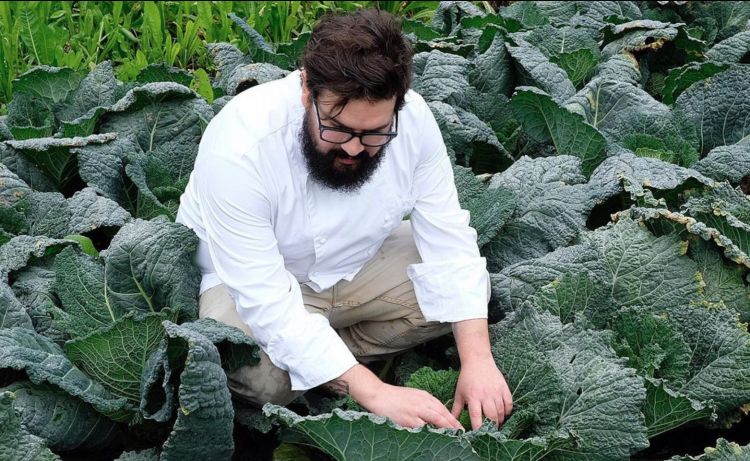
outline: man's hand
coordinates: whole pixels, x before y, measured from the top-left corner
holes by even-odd
[[[402,426],[415,428],[423,426],[428,423],[442,428],[462,429],[461,424],[447,409],[439,400],[427,392],[422,390],[390,385],[383,383],[383,387],[373,399],[367,402],[359,402],[370,411],[376,414],[387,417]]]
[[[451,412],[457,419],[466,405],[468,408],[472,429],[475,430],[481,426],[483,420],[482,415],[498,424],[502,424],[512,411],[512,395],[502,374],[497,368],[494,360],[490,360],[485,363],[474,362],[466,365],[462,365],[457,385],[453,406]]]
[[[414,428],[421,427],[428,423],[438,427],[459,429],[463,427],[440,401],[426,391],[390,385],[383,382],[368,369],[359,363],[336,379],[328,383],[328,388],[333,386],[348,390],[353,399],[369,411],[378,415],[387,417],[402,426]]]
[[[453,417],[458,417],[465,406],[468,406],[472,429],[477,430],[482,425],[482,415],[499,424],[503,423],[512,411],[512,394],[502,374],[498,369],[490,350],[488,325],[486,319],[472,319],[453,323],[453,330],[461,363],[461,369],[452,408]]]

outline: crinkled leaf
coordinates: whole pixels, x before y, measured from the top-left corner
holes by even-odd
[[[700,289],[697,264],[684,255],[684,247],[679,238],[671,235],[656,237],[633,220],[623,217],[618,222],[582,236],[599,250],[608,270],[612,296],[619,306],[654,306],[662,309],[672,306],[680,306],[698,298]]]
[[[688,367],[691,356],[691,352],[681,332],[675,330],[662,312],[660,306],[656,308],[646,308],[639,306],[635,308],[627,308],[620,311],[616,316],[612,316],[609,320],[609,326],[617,335],[613,345],[619,355],[628,359],[628,366],[637,370],[639,375],[651,379],[663,379],[673,387],[683,386],[686,381],[689,373]]]
[[[197,332],[209,339],[217,348],[221,356],[222,361],[222,365],[229,373],[243,366],[250,365],[256,365],[260,359],[259,352],[260,350],[255,341],[241,330],[209,318],[202,318],[197,320],[179,325],[186,329]]]
[[[122,453],[115,461],[159,461],[159,451],[155,448],[137,451],[127,451]]]
[[[549,95],[555,102],[560,103],[564,102],[575,94],[575,88],[565,71],[551,61],[540,51],[528,43],[518,39],[519,46],[507,46],[508,51],[518,65],[521,81],[525,84],[537,87]]]
[[[610,299],[610,289],[608,285],[586,273],[567,273],[543,287],[529,299],[530,303],[538,309],[552,314],[559,318],[562,323],[571,323],[575,321],[578,315],[582,315],[598,328],[604,328],[615,313],[616,304]]]
[[[743,177],[750,175],[750,139],[726,146],[720,146],[713,149],[702,159],[694,165],[694,169],[704,175],[719,181],[728,181],[736,186],[740,183]]]
[[[695,9],[694,15],[700,18],[705,17],[712,19],[716,25],[717,29],[717,40],[723,40],[746,29],[748,20],[750,20],[750,5],[741,1],[727,1],[725,2],[709,2],[705,4],[696,4],[692,7]]]
[[[480,459],[464,438],[453,435],[453,431],[423,428],[419,429],[405,429],[385,418],[369,413],[346,411],[334,409],[332,413],[306,417],[302,417],[285,408],[267,403],[263,408],[264,413],[287,428],[282,435],[282,440],[295,443],[302,443],[315,446],[339,461],[374,460],[422,460],[435,459],[463,461]]]
[[[746,285],[743,278],[745,268],[741,266],[731,265],[724,261],[719,250],[712,244],[696,238],[695,241],[691,241],[688,250],[688,254],[698,265],[704,283],[703,296],[707,302],[717,304],[722,301],[726,306],[734,309],[739,313],[741,322],[750,322],[750,286]]]
[[[691,398],[686,395],[670,389],[666,384],[658,380],[646,380],[647,398],[644,411],[649,437],[653,437],[695,420],[707,420],[715,417],[713,404],[701,402]]]
[[[416,73],[412,88],[416,91],[427,101],[440,101],[455,105],[461,105],[465,102],[470,86],[467,73],[471,63],[465,58],[456,55],[434,50],[430,52],[416,55],[414,60],[423,60],[419,67],[422,72]],[[478,80],[480,87],[482,82]]]
[[[513,37],[519,37],[536,47],[546,56],[550,59],[558,58],[561,55],[584,49],[588,49],[598,57],[599,49],[597,42],[587,31],[569,26],[558,27],[554,27],[550,25],[546,25],[527,32],[516,33],[511,35]]]
[[[505,19],[514,20],[522,24],[523,28],[532,29],[550,22],[549,18],[536,2],[514,2],[506,7],[499,10],[499,14]],[[555,2],[559,3],[563,2]]]
[[[18,93],[13,95],[13,99],[8,105],[8,110],[7,125],[13,139],[17,140],[21,140],[52,136],[55,131],[55,121],[51,103],[29,94]]]
[[[170,82],[174,82],[184,86],[189,87],[193,79],[190,73],[182,69],[167,66],[163,64],[151,64],[140,71],[136,78],[136,82],[143,83]]]
[[[669,310],[668,318],[674,329],[681,333],[690,349],[689,377],[683,385],[675,388],[679,392],[683,393],[693,399],[705,402],[713,400],[719,412],[727,412],[750,401],[750,334],[738,323],[737,314],[733,309],[720,308],[710,309],[702,308],[682,307]]]
[[[595,70],[596,77],[605,80],[614,80],[619,81],[633,85],[638,85],[642,76],[639,63],[633,55],[629,53],[621,53],[612,56],[600,63]]]
[[[508,51],[507,51],[502,33],[498,32],[494,36],[487,49],[473,59],[474,66],[468,76],[469,81],[474,88],[481,93],[491,95],[508,95],[511,93],[513,84],[513,69]]]
[[[593,173],[589,181],[592,196],[596,198],[597,202],[602,202],[625,191],[619,177],[627,177],[633,182],[643,185],[655,190],[666,191],[677,191],[697,185],[711,185],[714,181],[695,170],[678,166],[658,159],[646,157],[638,157],[628,151],[616,156],[609,157],[602,162]]]
[[[113,105],[103,117],[100,132],[116,132],[118,137],[128,137],[135,141],[142,152],[149,152],[159,147],[168,150],[174,163],[171,167],[178,177],[191,171],[200,138],[204,127],[213,116],[213,112],[208,104],[188,88],[173,82],[159,82],[146,84],[133,89]]]
[[[101,449],[117,444],[118,438],[123,436],[121,429],[116,423],[97,412],[90,405],[58,388],[45,383],[36,385],[26,381],[19,381],[3,389],[12,392],[16,396],[15,407],[20,412],[21,424],[31,433],[45,440],[50,447],[60,451]]]
[[[571,242],[585,226],[586,217],[592,205],[585,182],[585,177],[580,173],[581,163],[576,157],[566,156],[559,156],[537,159],[521,158],[505,171],[494,176],[489,186],[490,190],[500,187],[510,190],[515,197],[516,205],[512,215],[505,225],[483,250],[488,260],[489,271],[497,271],[511,264],[527,259],[539,257]]]
[[[4,282],[0,282],[0,329],[6,328],[19,327],[33,329],[32,321],[23,305],[16,297],[14,293],[8,285]]]
[[[37,191],[56,191],[57,189],[53,182],[30,160],[20,152],[0,142],[0,162],[14,173],[31,188]]]
[[[553,451],[544,459],[582,459],[603,460],[628,459],[631,454],[647,446],[646,430],[640,410],[645,400],[645,391],[641,380],[632,369],[624,367],[622,362],[609,347],[607,333],[586,330],[576,325],[564,325],[553,315],[539,312],[528,306],[492,328],[491,342],[502,341],[506,348],[496,347],[499,354],[507,354],[514,349],[512,341],[504,339],[507,335],[529,349],[541,352],[546,358],[558,383],[558,399],[552,398],[547,411],[554,412],[554,417],[542,417],[531,433],[537,436],[550,435],[554,438],[566,433],[575,434],[577,444]],[[533,368],[528,379],[546,381],[546,376],[535,374]],[[530,354],[525,352],[522,357],[529,359]]]
[[[149,184],[149,176],[144,165],[149,163],[153,160],[142,154],[137,155],[131,155],[127,158],[130,163],[125,166],[125,173],[127,177],[126,186],[128,191],[125,205],[129,212],[136,218],[149,219],[154,218],[161,215],[165,216],[171,220],[175,219],[178,208],[178,204],[174,203],[163,203],[154,193]],[[158,177],[160,175],[150,175],[151,178]],[[168,179],[168,176],[161,176],[161,178]]]
[[[744,31],[730,37],[715,45],[705,53],[706,57],[711,61],[715,63],[725,64],[730,63],[738,63],[746,59],[749,51],[750,53],[750,31]]]
[[[26,225],[26,234],[32,235],[46,236],[52,238],[62,238],[69,233],[68,230],[71,217],[71,211],[65,198],[61,193],[55,192],[32,192],[20,203],[15,207],[25,215]]]
[[[477,173],[501,171],[508,167],[513,161],[512,157],[498,140],[492,129],[475,115],[458,107],[454,107],[442,102],[435,101],[428,104],[443,134],[448,152],[457,163],[472,167],[473,171]]]
[[[601,53],[605,58],[623,52],[628,52],[636,54],[651,51],[661,50],[668,43],[672,43],[678,48],[694,54],[702,52],[702,42],[689,36],[685,28],[685,24],[680,23],[676,24],[644,19],[639,19],[620,24],[610,25],[604,28],[604,46]]]
[[[88,403],[92,404],[97,411],[116,421],[127,422],[131,420],[133,408],[124,398],[113,395],[99,383],[92,380],[72,363],[65,355],[62,349],[51,340],[31,330],[16,327],[9,329],[0,329],[0,368],[20,370],[24,371],[30,380],[36,384],[47,382],[55,385],[71,395],[79,398]]]
[[[431,27],[436,30],[441,31],[443,35],[448,35],[453,31],[455,27],[459,25],[464,18],[480,16],[484,16],[483,12],[471,2],[465,1],[448,1],[442,3],[436,8],[431,21]]]
[[[703,461],[743,461],[750,456],[750,445],[741,446],[736,443],[728,441],[722,438],[718,438],[716,448],[712,447],[705,448],[704,454],[697,456],[699,457],[687,456],[682,457],[678,456],[671,457],[668,461],[694,461],[698,460]],[[735,2],[726,2],[730,4]]]
[[[23,153],[50,178],[54,181],[57,187],[62,188],[74,179],[77,175],[74,150],[92,144],[102,144],[115,139],[116,135],[112,133],[105,133],[85,137],[63,138],[41,138],[22,141],[5,141],[9,146]]]
[[[481,247],[494,238],[500,228],[505,224],[515,208],[515,199],[513,194],[510,190],[500,187],[489,189],[476,178],[470,169],[454,165],[454,177],[459,195],[459,200],[461,207],[469,211],[471,215],[470,226],[476,230],[478,235],[478,246]]]
[[[219,352],[210,340],[196,331],[168,322],[163,323],[169,339],[169,347],[176,350],[170,356],[183,351],[180,361],[184,361],[184,368],[180,376],[178,416],[173,429],[163,446],[160,460],[164,461],[190,459],[217,460],[230,460],[234,449],[234,442],[232,437],[234,413],[224,371],[221,367]]]
[[[662,208],[647,208],[635,207],[628,212],[631,216],[647,223],[652,230],[661,234],[692,235],[700,237],[704,240],[711,241],[719,247],[726,258],[750,269],[750,257],[717,229],[709,226],[689,216]]]
[[[229,82],[236,68],[252,63],[252,58],[244,53],[234,46],[228,43],[213,43],[208,45],[209,53],[219,72],[216,85],[224,89],[230,87]],[[228,93],[224,90],[229,96],[234,96],[235,93]]]
[[[17,209],[16,206],[24,201],[32,193],[32,189],[13,172],[0,162],[0,227],[7,231],[15,234],[26,233],[27,229],[24,217]]]
[[[576,88],[580,88],[584,82],[588,80],[593,73],[599,61],[597,53],[593,52],[588,49],[581,49],[568,53],[564,53],[550,60],[559,66],[565,71],[569,78]]]
[[[708,226],[715,228],[725,236],[744,253],[750,255],[750,199],[741,190],[732,188],[728,183],[718,183],[717,187],[708,189],[704,194],[691,197],[683,206],[683,211]]]
[[[694,126],[699,138],[699,149],[702,153],[706,153],[718,146],[730,145],[738,142],[750,134],[750,127],[745,121],[750,115],[750,69],[745,66],[738,66],[702,80],[694,84],[679,96],[675,104],[675,110],[684,113]]]
[[[83,136],[87,136],[94,133],[95,127],[99,117],[106,109],[116,101],[116,92],[120,84],[115,77],[110,61],[103,61],[83,79],[78,87],[69,97],[66,106],[62,108],[58,115],[62,124],[63,137]]]
[[[656,158],[665,162],[677,164],[686,167],[691,167],[699,160],[699,152],[683,139],[672,136],[660,137],[647,134],[637,134],[633,133],[625,136],[621,142],[622,146],[631,151],[640,157],[647,157]]]
[[[569,110],[582,115],[588,123],[602,133],[609,143],[621,143],[628,134],[646,134],[661,138],[669,136],[676,138],[683,138],[692,144],[694,135],[691,124],[673,113],[667,106],[656,100],[647,92],[629,83],[599,77],[594,79],[565,103],[565,107]]]
[[[13,139],[13,136],[8,127],[7,122],[7,115],[3,116],[0,116],[0,141],[3,141]]]
[[[13,88],[14,94],[25,94],[32,95],[52,104],[59,104],[65,101],[78,87],[83,77],[72,69],[52,67],[43,65],[35,67],[19,76],[13,83]]]
[[[3,391],[0,395],[0,437],[0,458],[9,460],[48,461],[60,460],[60,458],[48,449],[45,442],[42,438],[33,435],[26,430],[22,424],[21,419],[14,408],[16,398],[13,392]]]
[[[728,66],[711,62],[703,63],[691,63],[677,68],[671,69],[666,79],[662,95],[664,104],[672,105],[683,92],[695,83],[722,72],[726,70]]]
[[[579,26],[589,30],[592,35],[598,37],[602,28],[610,23],[610,21],[621,22],[638,19],[642,19],[642,13],[638,6],[638,2],[628,1],[598,1],[594,2],[584,1],[575,1],[577,14],[571,18],[569,23],[574,26]],[[564,25],[567,25],[568,21],[563,21]],[[548,2],[551,3],[566,3],[564,2]],[[555,23],[555,16],[551,15]]]
[[[175,314],[167,310],[156,313],[140,314],[131,313],[124,315],[111,323],[108,327],[97,330],[86,336],[76,338],[66,343],[65,349],[69,358],[113,394],[127,399],[134,406],[140,405],[140,396],[141,376],[151,353],[155,351],[164,336],[164,332],[161,322],[168,319],[174,319]]]
[[[132,138],[119,136],[114,140],[105,144],[90,145],[72,150],[77,154],[80,178],[90,186],[95,188],[109,198],[121,204],[125,203],[124,185],[123,181],[124,169],[123,160],[129,154],[140,150]]]
[[[140,395],[140,411],[144,418],[160,422],[167,422],[172,418],[176,407],[175,402],[173,370],[174,364],[169,360],[168,351],[168,344],[165,337],[147,359],[141,376]]]
[[[33,325],[34,330],[61,345],[68,339],[66,334],[54,326],[51,312],[55,307],[55,296],[52,288],[55,280],[56,274],[52,267],[52,260],[44,266],[31,266],[16,273],[12,288],[17,300],[24,305]]]
[[[131,215],[117,203],[109,198],[98,195],[94,189],[88,187],[77,192],[69,199],[67,204],[71,210],[70,222],[68,229],[68,233],[73,234],[81,234],[93,231],[101,227],[121,227],[133,219]]]
[[[172,223],[162,219],[147,221],[137,219],[124,225],[113,239],[108,249],[101,254],[105,261],[107,290],[111,293],[111,303],[127,310],[157,311],[165,307],[175,309],[183,320],[191,320],[197,318],[197,302],[200,271],[192,260],[199,240],[192,230],[178,223]]]
[[[516,118],[521,122],[525,131],[538,141],[552,142],[557,153],[561,155],[572,155],[581,158],[583,172],[587,177],[605,157],[606,140],[598,130],[590,125],[578,115],[570,112],[556,103],[549,95],[534,87],[518,87],[515,94],[511,100],[511,107]]]
[[[497,274],[491,274],[492,292],[494,303],[491,307],[505,311],[517,309],[532,295],[542,287],[567,273],[585,273],[594,279],[603,281],[608,278],[608,272],[596,249],[590,245],[583,244],[567,247],[562,247],[540,258],[525,260],[505,268]]]
[[[218,82],[220,88],[224,90],[225,94],[232,95],[236,95],[249,88],[285,77],[290,72],[274,65],[263,61],[258,63],[249,63],[237,67],[228,75],[222,74],[221,78]]]
[[[8,242],[0,247],[0,279],[7,280],[8,275],[12,272],[26,267],[29,263],[35,259],[41,259],[58,254],[64,247],[76,244],[72,241],[61,239],[53,239],[43,236],[34,236],[22,235],[13,238]]]
[[[101,264],[95,259],[72,248],[66,248],[55,257],[56,280],[54,284],[54,290],[62,304],[62,309],[54,309],[56,328],[64,331],[73,338],[83,337],[102,329],[110,327],[116,320],[125,315],[127,311],[111,300],[105,282],[105,266]]]

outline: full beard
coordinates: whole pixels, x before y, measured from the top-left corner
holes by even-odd
[[[310,130],[309,115],[306,110],[299,136],[303,155],[305,158],[310,176],[317,182],[331,189],[346,192],[356,191],[369,180],[381,163],[384,151],[386,146],[381,147],[374,156],[365,150],[352,157],[339,147],[334,148],[326,153],[321,152],[315,145]]]

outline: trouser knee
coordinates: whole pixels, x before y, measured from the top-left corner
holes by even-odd
[[[290,379],[287,372],[275,366],[265,353],[261,352],[261,358],[259,364],[252,366],[245,366],[227,374],[229,388],[233,395],[240,399],[261,408],[265,403],[273,403],[279,405],[286,405],[305,392],[301,391],[292,391]]]

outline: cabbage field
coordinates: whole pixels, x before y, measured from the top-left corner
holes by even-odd
[[[269,459],[277,444],[275,459],[585,461],[650,460],[749,460],[750,452],[750,198],[750,2],[513,2],[488,15],[469,2],[442,2],[430,24],[404,20],[404,28],[415,47],[413,86],[428,102],[440,126],[452,160],[462,206],[468,209],[491,274],[490,332],[494,357],[514,394],[514,414],[499,430],[487,422],[478,430],[405,429],[361,409],[354,402],[311,391],[285,408],[268,404],[260,411],[231,398],[224,372],[258,361],[258,347],[239,330],[196,316],[200,274],[192,259],[198,242],[193,231],[173,221],[206,125],[228,100],[245,89],[288,75],[310,34],[302,34],[292,43],[270,44],[236,15],[254,45],[248,54],[225,42],[208,45],[219,73],[211,79],[159,65],[147,66],[132,83],[119,82],[110,63],[102,62],[85,75],[67,68],[36,67],[16,79],[6,115],[0,120],[0,460],[224,460]],[[449,405],[456,382],[458,362],[452,339],[443,338],[419,347],[377,368],[387,381],[427,389]]]

